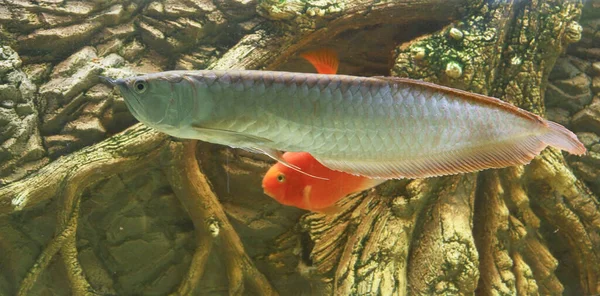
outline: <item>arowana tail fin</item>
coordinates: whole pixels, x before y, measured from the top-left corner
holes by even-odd
[[[567,151],[571,154],[578,155],[582,155],[586,153],[586,149],[584,145],[580,142],[575,134],[563,126],[557,123],[550,121],[546,121],[546,122],[550,130],[545,134],[539,136],[540,140],[549,145],[555,148]]]

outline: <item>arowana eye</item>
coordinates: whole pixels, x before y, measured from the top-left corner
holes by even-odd
[[[144,93],[147,90],[148,86],[146,82],[147,81],[142,80],[138,80],[134,82],[133,87],[135,91],[136,92],[140,94]]]
[[[280,173],[277,177],[278,182],[279,182],[281,183],[285,181],[285,175],[281,174]]]

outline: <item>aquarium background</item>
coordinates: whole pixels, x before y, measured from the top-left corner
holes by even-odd
[[[596,295],[600,290],[600,1],[391,1],[387,3],[336,0],[302,1],[238,0],[91,1],[7,0],[0,2],[0,295],[164,295],[175,293],[186,295],[332,295],[453,294]],[[433,179],[389,181],[374,190],[346,198],[339,204],[346,210],[330,217],[280,205],[262,192],[260,179],[273,162],[266,156],[200,142],[195,151],[201,174],[210,184],[197,181],[215,194],[189,195],[180,158],[185,141],[164,136],[137,124],[118,92],[100,82],[99,75],[118,78],[174,69],[268,69],[305,72],[315,71],[298,53],[327,46],[340,55],[340,73],[365,76],[388,75],[416,78],[498,97],[557,122],[575,131],[590,153],[580,158],[548,150],[529,166]]]

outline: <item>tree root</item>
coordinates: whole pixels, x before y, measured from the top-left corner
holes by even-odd
[[[82,267],[79,262],[78,257],[78,252],[76,246],[76,232],[75,232],[66,239],[63,246],[60,251],[63,263],[65,266],[67,271],[67,275],[71,285],[71,290],[72,295],[91,295],[93,290],[92,286],[90,284],[86,278]],[[79,209],[74,209],[75,212]]]
[[[66,238],[60,250],[62,261],[65,266],[67,272],[67,276],[71,285],[71,293],[74,295],[88,295],[93,289],[85,277],[81,266],[77,257],[78,253],[76,247],[76,232],[78,221],[79,211],[79,207],[81,200],[81,191],[74,186],[67,189],[63,196],[63,205],[58,212],[58,222],[57,229],[65,228],[69,221],[68,219],[73,220],[75,224],[74,226],[75,230]],[[69,217],[75,217],[74,219]]]
[[[333,292],[341,295],[354,294],[364,295],[369,293],[386,295],[404,293],[409,283],[407,275],[410,245],[417,220],[438,184],[421,180],[413,180],[404,188],[406,181],[391,181],[375,190],[343,199],[338,205],[343,209],[334,215],[310,214],[303,217],[301,224],[308,232],[315,244],[311,256],[318,274],[333,276]],[[399,187],[403,188],[400,192],[396,191]]]
[[[165,167],[165,172],[176,195],[187,210],[195,226],[198,244],[194,258],[185,281],[178,289],[179,295],[192,291],[202,276],[205,264],[213,243],[220,244],[219,251],[225,260],[229,282],[229,295],[242,295],[245,289],[243,283],[249,283],[252,289],[259,295],[278,295],[263,274],[257,270],[253,263],[244,250],[241,240],[229,222],[224,211],[215,195],[207,178],[201,171],[196,156],[196,141],[187,141],[183,143],[172,142],[168,147],[170,161]]]
[[[251,288],[261,295],[277,295],[264,275],[258,271],[244,250],[240,239],[231,225],[211,188],[208,180],[200,171],[195,155],[195,141],[189,141],[184,144],[177,142],[164,142],[165,136],[160,144],[152,141],[138,144],[142,147],[152,144],[153,152],[145,155],[145,160],[138,160],[138,164],[129,163],[129,169],[133,169],[147,163],[161,155],[168,156],[165,167],[166,173],[176,195],[188,212],[194,224],[198,243],[187,275],[178,288],[176,295],[185,295],[193,292],[204,273],[206,262],[215,242],[220,245],[221,255],[225,258],[230,282],[230,295],[241,295],[244,291],[244,283],[249,283]],[[59,229],[57,235],[45,248],[23,281],[19,290],[19,295],[27,295],[41,272],[46,268],[55,254],[60,251],[71,283],[73,295],[85,295],[92,292],[92,288],[85,278],[83,271],[78,262],[75,241],[80,199],[83,188],[91,185],[86,178],[93,178],[95,173],[102,173],[104,178],[108,177],[105,171],[92,170],[83,165],[67,175],[61,183],[63,204],[59,213],[57,229]],[[97,155],[86,155],[92,159],[98,159]],[[89,162],[88,166],[97,166],[97,162]],[[100,155],[115,153],[104,150]],[[124,133],[122,137],[131,136],[131,133]],[[156,149],[162,144],[165,149]],[[105,162],[114,163],[104,157]],[[134,129],[146,129],[139,126]],[[75,153],[72,157],[78,157]]]
[[[215,197],[206,178],[199,170],[195,156],[195,147],[196,141],[189,141],[184,144],[176,143],[171,143],[168,148],[169,156],[169,161],[165,166],[165,172],[175,194],[187,211],[194,225],[196,236],[197,245],[185,281],[182,281],[177,290],[177,295],[186,295],[193,292],[198,282],[203,276],[205,270],[205,266],[213,246],[213,242],[214,238],[211,234],[209,228],[209,220],[214,210],[210,208],[213,204],[204,200]]]
[[[473,206],[475,193],[475,173],[443,178],[438,187],[430,193],[435,203],[422,213],[418,227],[418,236],[414,238],[410,254],[408,280],[410,293],[418,295],[445,294],[459,294],[464,295],[473,293],[479,276],[478,265],[478,253],[475,247],[472,231]],[[438,268],[429,268],[433,266]]]
[[[22,181],[16,182],[0,188],[0,215],[28,208],[37,204],[55,197],[65,187],[76,187],[80,189],[95,184],[107,176],[135,170],[145,166],[156,154],[157,149],[168,137],[141,125],[137,125],[120,134],[96,145],[85,148],[79,151],[59,159],[51,163]]]
[[[79,206],[80,205],[76,203],[73,214],[67,224],[57,236],[54,237],[42,252],[21,283],[19,290],[17,295],[22,296],[28,295],[31,289],[32,288],[41,272],[44,271],[56,253],[63,247],[65,243],[70,237],[74,237],[76,232]]]
[[[14,183],[0,189],[0,213],[18,210],[29,207],[55,196],[62,196],[62,206],[58,213],[57,233],[55,237],[42,252],[34,265],[23,280],[19,289],[19,295],[26,295],[30,290],[40,274],[47,266],[55,254],[60,251],[70,280],[73,294],[82,295],[91,292],[91,287],[83,275],[83,271],[77,260],[77,252],[75,243],[81,193],[83,189],[94,184],[104,178],[120,172],[137,169],[145,165],[158,155],[156,147],[161,145],[167,137],[154,132],[150,132],[148,128],[141,126],[137,126],[92,148],[87,148],[60,159],[47,166],[22,182]],[[119,146],[120,142],[130,144],[125,146]]]
[[[508,193],[504,189],[501,184],[498,171],[480,172],[480,182],[474,209],[474,226],[473,231],[477,248],[479,252],[479,259],[481,272],[476,294],[489,294],[512,295],[517,294],[519,281],[524,277],[522,269],[512,270],[514,262],[511,258],[510,244],[508,240],[509,222],[509,210],[504,201]],[[521,258],[521,263],[528,268]],[[528,293],[523,294],[518,295],[532,295]],[[536,285],[533,291],[538,290]],[[514,254],[520,257],[519,253]]]
[[[542,188],[541,194],[531,196],[532,200],[539,208],[539,215],[555,229],[555,234],[565,244],[579,272],[579,277],[583,291],[587,294],[596,294],[600,292],[600,205],[598,201],[586,186],[574,176],[568,168],[560,152],[548,150],[532,163],[531,168],[527,171],[528,177],[536,187]]]
[[[68,188],[64,193],[64,205],[59,212],[59,222],[56,228],[60,230],[56,236],[42,252],[38,259],[21,284],[18,295],[28,295],[39,275],[48,265],[56,253],[60,252],[61,257],[67,271],[67,275],[71,283],[71,293],[74,295],[86,295],[91,294],[92,288],[84,276],[83,271],[77,258],[76,241],[76,235],[79,213],[79,207],[81,199],[81,193]]]

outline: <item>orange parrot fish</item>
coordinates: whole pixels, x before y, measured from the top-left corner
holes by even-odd
[[[282,204],[315,212],[328,213],[335,213],[339,208],[334,204],[347,195],[365,190],[383,183],[387,179],[372,179],[329,169],[317,161],[313,156],[306,152],[285,152],[282,157],[287,163],[299,168],[302,173],[279,162],[272,166],[267,172],[262,181],[263,192]],[[320,74],[337,74],[339,62],[337,55],[332,49],[322,49],[300,55],[310,62]]]

